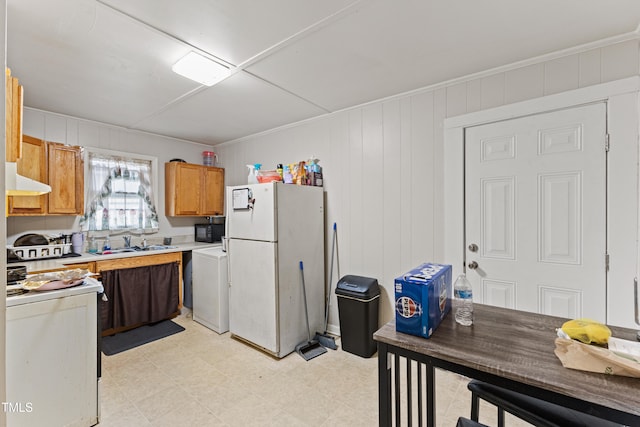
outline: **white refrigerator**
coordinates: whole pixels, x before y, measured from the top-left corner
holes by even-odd
[[[300,263],[303,262],[311,335],[323,328],[324,308],[324,197],[322,187],[302,186],[273,182],[269,183],[227,187],[227,206],[226,230],[229,271],[229,330],[234,337],[239,338],[277,357],[281,358],[294,351],[296,345],[308,339],[308,332],[306,327]]]

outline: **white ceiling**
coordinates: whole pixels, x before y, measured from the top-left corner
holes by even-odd
[[[7,0],[7,64],[25,87],[25,106],[213,145],[305,119],[511,63],[611,37],[636,32],[640,17],[640,0],[624,0],[284,0]],[[234,71],[230,77],[214,87],[201,86],[170,71],[173,63],[192,49],[226,62]]]

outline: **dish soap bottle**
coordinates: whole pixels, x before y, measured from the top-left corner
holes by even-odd
[[[103,248],[103,252],[106,251],[111,250],[110,241],[109,237],[107,236],[105,239]]]

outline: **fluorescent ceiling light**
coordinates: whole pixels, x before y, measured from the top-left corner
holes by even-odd
[[[204,85],[211,86],[227,77],[230,73],[229,68],[221,64],[195,52],[191,51],[172,66],[174,72]]]

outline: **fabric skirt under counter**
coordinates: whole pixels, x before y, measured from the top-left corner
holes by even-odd
[[[179,312],[179,265],[174,263],[110,270],[101,272],[102,281],[108,301],[101,303],[102,330],[104,335],[174,317]]]

